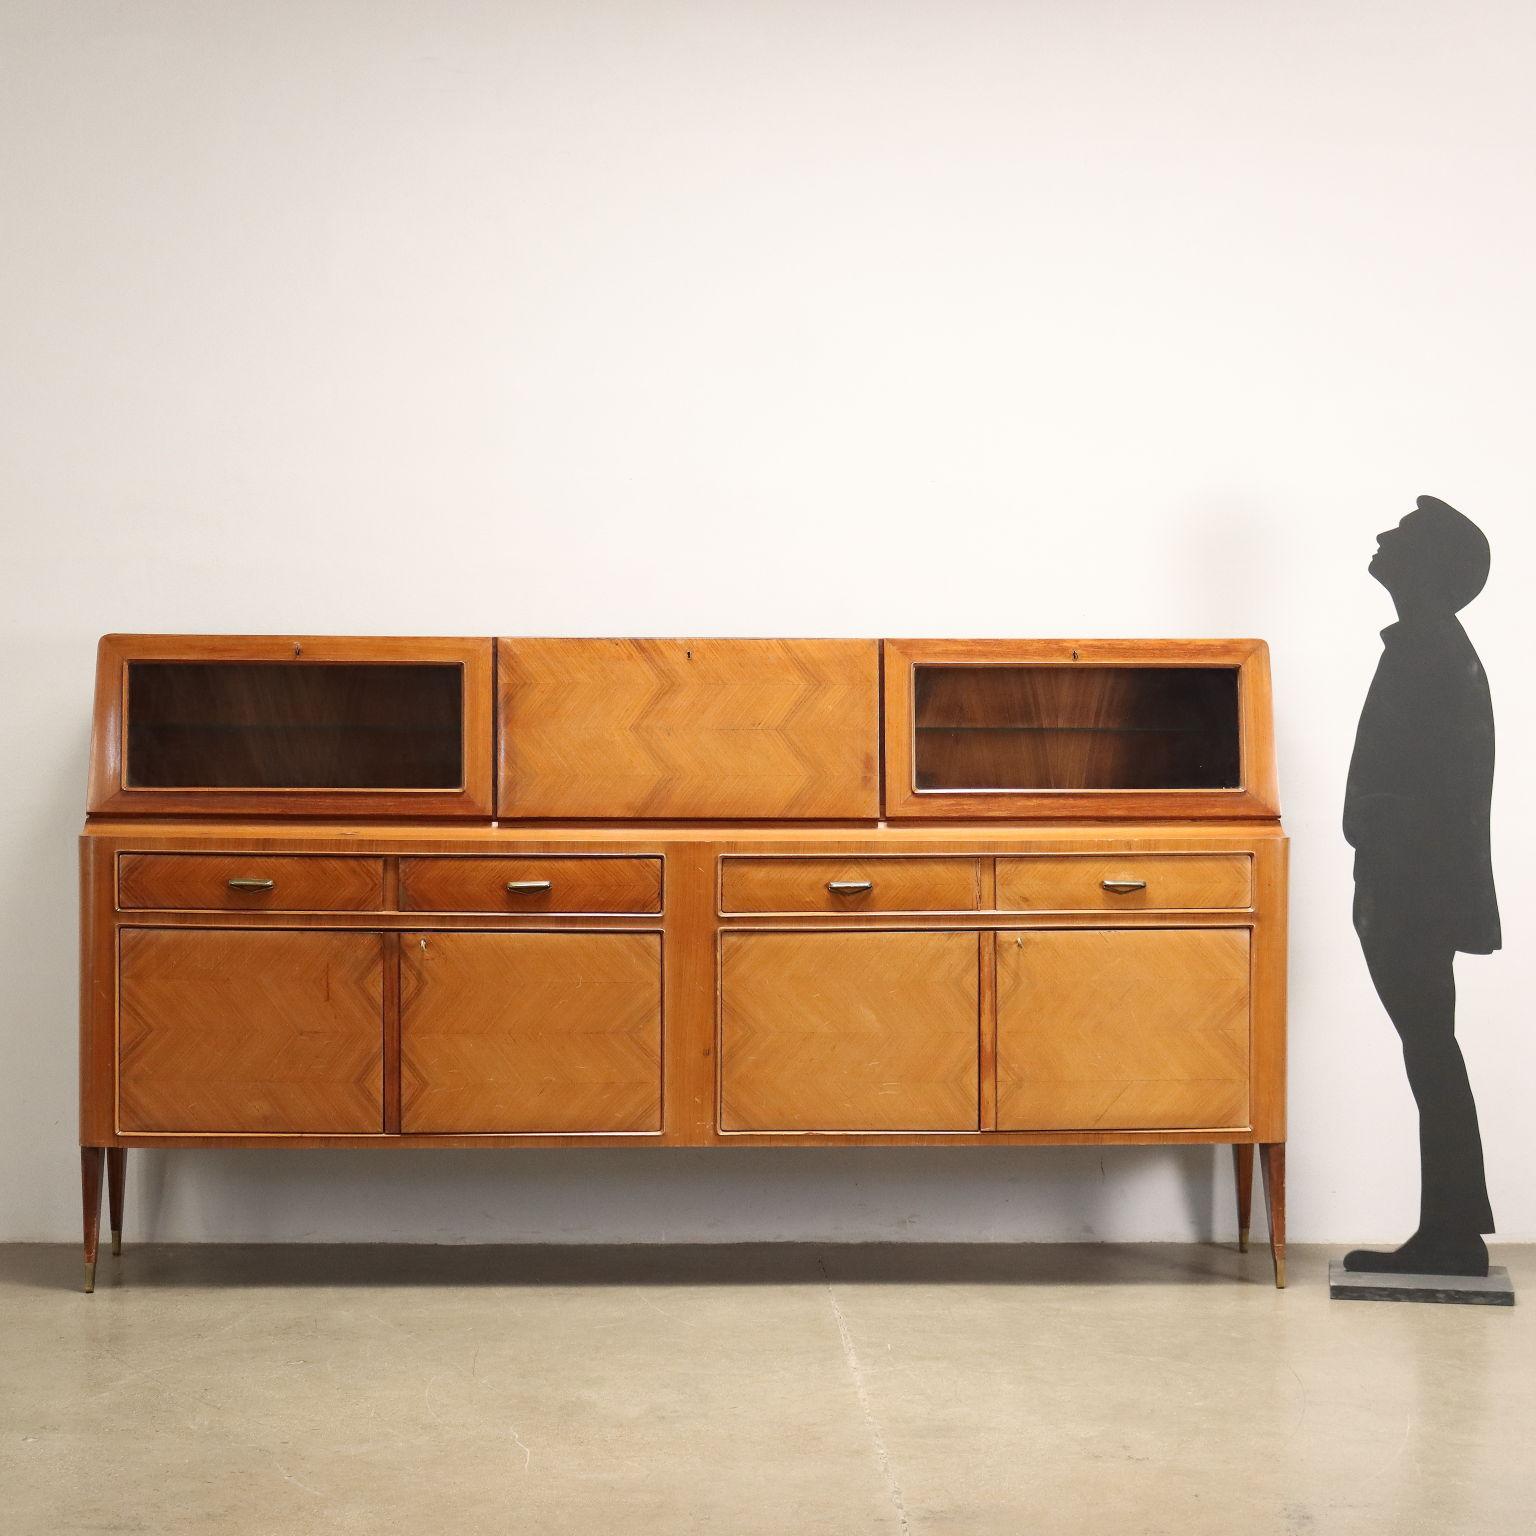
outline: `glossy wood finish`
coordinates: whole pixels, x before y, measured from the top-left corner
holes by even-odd
[[[1172,801],[1139,793],[1056,799],[1007,822],[987,805],[878,823],[873,778],[848,819],[689,821],[667,799],[731,762],[730,719],[771,740],[762,754],[777,794],[789,780],[773,758],[788,742],[815,738],[838,687],[800,675],[806,710],[778,713],[777,675],[802,643],[771,650],[767,693],[723,684],[703,708],[667,714],[693,681],[657,674],[641,695],[609,699],[621,742],[613,753],[578,743],[566,773],[627,795],[648,770],[674,815],[492,823],[397,800],[372,821],[307,794],[232,809],[206,797],[90,817],[81,844],[81,1147],[635,1146],[952,1145],[1230,1143],[1237,1159],[1285,1141],[1286,841],[1274,816],[1258,810],[1268,718],[1242,725],[1250,781],[1241,800],[1168,815]],[[285,910],[295,877],[280,882],[278,899],[158,881],[189,859],[337,863],[304,909]],[[1229,983],[1248,1008],[1246,1069],[1210,1071],[1189,1048],[1190,1019]],[[1159,1093],[1135,1082],[1108,1113],[1089,1102],[1148,1042],[1113,1030],[1127,1012],[1150,1031]],[[1074,1007],[1036,1007],[1014,950],[1055,944]],[[1080,1070],[1039,1086],[1040,1036],[1019,1032],[1043,1019],[1064,1040],[1077,1030]],[[283,643],[160,638],[163,654],[236,654]],[[315,642],[324,651],[417,656],[414,642]],[[1197,642],[1135,650],[1145,655],[1232,656],[1241,644]],[[338,946],[348,958],[325,967],[288,954],[291,945]],[[1269,1206],[1283,1225],[1283,1157],[1268,1157]],[[1226,955],[1214,990],[1199,983],[1204,944]],[[1258,709],[1261,668],[1239,686],[1239,711]],[[128,870],[124,899],[208,904],[118,908],[120,863]],[[1147,892],[1104,892],[1098,881],[1146,877]],[[1023,642],[1000,650],[1048,656],[1071,642]],[[972,658],[993,644],[912,642]],[[871,704],[864,751],[873,766],[881,739]],[[366,865],[369,899],[337,894]],[[868,880],[872,891],[826,892],[827,882]],[[506,892],[507,882],[546,880],[551,890]],[[1243,1031],[1215,1029],[1214,1058]],[[1134,947],[1097,954],[1105,931]],[[1129,644],[1100,642],[1079,654],[1123,653]],[[674,719],[683,747],[654,727]],[[1249,957],[1241,983],[1233,943]]]
[[[656,914],[662,910],[662,861],[658,858],[611,858],[542,856],[519,858],[405,858],[400,861],[400,906],[402,910],[478,913],[533,913]]]
[[[1271,818],[1277,815],[1267,647],[1261,641],[1158,640],[1078,641],[888,640],[883,643],[885,811],[892,818]],[[1191,762],[1182,730],[1145,732],[1119,677],[1128,669],[1144,668],[1158,677],[1176,668],[1236,669],[1240,788],[1157,788],[1145,780],[1184,776]],[[925,668],[994,668],[1005,680],[996,687],[919,692],[919,671]],[[1036,785],[997,783],[996,763],[1010,757],[1043,783]],[[1016,682],[1020,668],[1052,668],[1052,684],[1021,690]],[[1202,704],[1190,720],[1173,707],[1172,724],[1211,731],[1210,704]],[[1061,669],[1097,669],[1096,680],[1077,686],[1061,681]],[[1034,728],[1059,719],[1077,728],[1043,736]],[[996,731],[1007,732],[1007,753],[988,737]],[[1098,787],[1119,777],[1133,780],[1129,788]],[[1152,767],[1134,771],[1128,764],[1150,759]],[[1113,687],[1103,669],[1118,669]]]
[[[181,854],[134,853],[122,856],[118,870],[118,902],[124,910],[210,910],[226,912],[276,912],[375,911],[384,905],[384,867],[382,858],[316,855],[280,856],[247,853]],[[271,889],[251,888],[268,882]]]
[[[997,907],[1006,911],[1074,911],[1119,912],[1149,910],[1247,909],[1251,902],[1251,860],[1244,854],[1142,854],[1119,851],[1104,855],[1003,858],[996,861]]]
[[[98,1146],[82,1146],[80,1152],[82,1188],[84,1270],[84,1292],[94,1292],[98,1253],[103,1162],[105,1149]]]
[[[747,932],[726,934],[721,940],[721,1128],[726,1131],[977,1131],[979,1124],[979,953],[976,933]]]
[[[504,639],[498,642],[500,754],[499,815],[511,818],[723,819],[872,818],[878,816],[878,647],[872,641],[704,639]]]
[[[974,911],[980,900],[979,861],[973,859],[917,858],[818,859],[728,858],[721,860],[721,911],[725,913],[880,913]]]
[[[1238,1245],[1240,1252],[1248,1252],[1251,1225],[1251,1216],[1253,1181],[1254,1151],[1252,1144],[1239,1144],[1232,1146],[1239,1236]]]
[[[123,1132],[243,1134],[382,1134],[383,941],[378,933],[275,930],[128,928],[121,933],[120,985],[119,1122]]]
[[[997,935],[998,1035],[998,1125],[1010,1129],[1249,1128],[1249,939],[1246,929],[1206,929],[1042,931],[1006,932]]]
[[[791,929],[970,931],[1018,930],[1021,917],[985,910],[971,913],[717,916],[721,857],[955,856],[979,861],[985,893],[994,858],[1033,854],[1092,854],[1095,850],[1245,852],[1254,859],[1254,906],[1248,912],[1127,913],[1114,917],[1116,928],[1243,927],[1252,934],[1252,1129],[1245,1135],[1219,1130],[987,1131],[981,1139],[999,1144],[1281,1141],[1285,1135],[1285,838],[1274,823],[959,826],[943,822],[874,828],[848,824],[802,828],[780,825],[478,827],[461,822],[369,824],[341,821],[286,826],[268,821],[158,823],[100,818],[90,821],[82,845],[81,1140],[88,1145],[184,1146],[228,1144],[217,1135],[121,1133],[116,1123],[116,948],[118,927],[144,926],[144,918],[115,911],[115,863],[122,852],[251,852],[367,855],[391,861],[423,856],[535,857],[551,853],[666,858],[666,912],[658,917],[398,913],[243,914],[184,912],[154,916],[154,925],[184,932],[218,929],[395,932],[444,928],[493,932],[525,927],[565,931],[662,928],[667,936],[667,1038],[663,1145],[799,1144],[799,1133],[719,1133],[716,1114],[717,942],[719,931]],[[1030,914],[1027,926],[1055,931],[1105,926],[1099,912]],[[265,1137],[273,1145],[374,1146],[378,1135]],[[386,1138],[392,1145],[503,1145],[494,1134]],[[849,1144],[887,1144],[887,1133],[849,1133],[839,1139]],[[904,1142],[949,1144],[948,1133],[911,1132]],[[521,1136],[517,1145],[563,1145],[561,1139]]]
[[[106,1148],[106,1161],[108,1181],[108,1196],[112,1252],[114,1256],[121,1255],[127,1150],[121,1147]]]
[[[92,814],[429,817],[454,816],[489,817],[492,812],[494,647],[490,639],[108,635],[98,646],[95,711],[88,807]],[[462,673],[461,733],[462,785],[443,789],[364,785],[357,787],[237,787],[227,784],[170,787],[130,782],[128,745],[134,726],[129,713],[129,672],[134,663],[261,664],[298,668],[363,665],[453,666]],[[259,689],[242,711],[218,723],[239,735],[242,727],[253,728],[258,738],[265,727]],[[206,690],[189,683],[184,686],[188,707],[211,709]],[[260,743],[230,757],[232,763],[250,762]],[[169,726],[198,726],[203,721],[166,721]],[[389,756],[409,756],[411,750],[399,747]],[[312,772],[327,764],[309,761]]]
[[[1259,1150],[1267,1210],[1275,1284],[1277,1288],[1286,1288],[1286,1210],[1285,1187],[1285,1144],[1263,1144]]]
[[[661,1129],[661,938],[652,933],[458,933],[401,934],[401,1128],[407,1133],[655,1133]]]

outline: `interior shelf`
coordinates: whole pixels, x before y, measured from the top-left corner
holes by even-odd
[[[130,788],[275,789],[453,789],[463,783],[463,668],[449,664],[208,662],[135,661],[128,668],[125,786]]]
[[[918,664],[913,679],[915,789],[920,791],[989,792],[1229,789],[1241,787],[1237,669],[1229,666],[986,665]]]

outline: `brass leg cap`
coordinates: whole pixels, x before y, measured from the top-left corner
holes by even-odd
[[[1246,1253],[1249,1251],[1250,1229],[1246,1228],[1242,1228],[1239,1232],[1238,1239],[1238,1249],[1240,1253]]]
[[[95,1277],[96,1265],[95,1261],[86,1261],[85,1269],[84,1291],[88,1294],[93,1293],[95,1288]]]
[[[120,1229],[113,1229],[111,1235],[111,1251],[114,1256],[120,1256],[122,1251],[122,1235]]]
[[[1284,1257],[1280,1256],[1275,1258],[1275,1284],[1277,1289],[1286,1289],[1286,1265]]]

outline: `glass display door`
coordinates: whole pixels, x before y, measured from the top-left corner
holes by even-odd
[[[175,813],[241,810],[257,814],[489,815],[491,802],[491,645],[489,641],[282,640],[225,638],[199,641],[109,637],[103,644],[98,676],[98,709],[113,717],[113,729],[99,733],[117,754],[94,765],[91,810]]]
[[[1264,787],[1270,747],[1244,726],[1255,717],[1254,691],[1267,687],[1266,657],[1258,642],[912,642],[885,643],[887,814],[914,817],[1077,815],[1091,817],[1271,814]]]

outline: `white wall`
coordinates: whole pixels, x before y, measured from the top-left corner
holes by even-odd
[[[1274,649],[1282,794],[1293,847],[1291,1218],[1296,1240],[1403,1236],[1415,1220],[1414,1119],[1393,1036],[1371,993],[1349,927],[1350,863],[1336,823],[1355,717],[1390,607],[1363,572],[1375,535],[1429,491],[1463,508],[1491,535],[1494,579],[1466,619],[1491,675],[1501,737],[1495,848],[1508,949],[1459,961],[1463,1024],[1502,1234],[1535,1239],[1530,827],[1519,806],[1536,748],[1527,675],[1536,347],[1533,295],[1536,14],[1526,3],[1111,3],[1107,0],[743,3],[269,0],[0,3],[0,581],[0,1237],[75,1237],[75,875],[95,638],[103,631],[1266,636]],[[1227,1168],[1213,1151],[954,1151],[139,1155],[129,1226],[157,1238],[577,1239],[1179,1237],[1232,1230]]]

